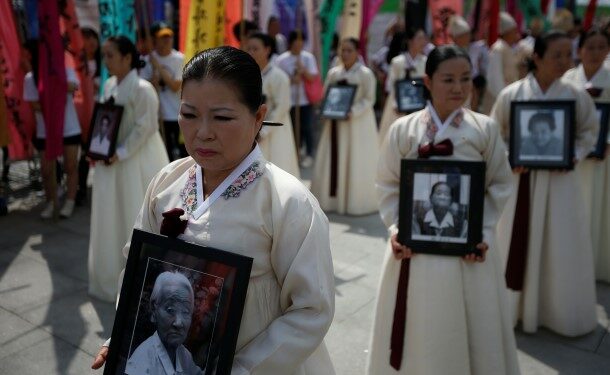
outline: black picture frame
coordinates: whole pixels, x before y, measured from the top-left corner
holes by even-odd
[[[424,94],[425,90],[424,84],[422,78],[406,78],[395,82],[395,97],[398,113],[407,114],[415,112],[425,108],[426,104],[426,99]]]
[[[142,345],[142,349],[129,366],[142,364],[140,353],[158,337],[168,337],[161,322],[157,328],[150,319],[154,316],[160,322],[160,310],[154,310],[151,300],[155,282],[162,272],[178,272],[185,276],[191,284],[194,298],[191,318],[188,330],[179,333],[185,336],[181,344],[191,356],[194,363],[206,374],[230,375],[252,264],[252,258],[233,253],[199,245],[135,229],[133,233],[111,339],[104,375],[123,375],[134,352]]]
[[[600,124],[599,132],[597,141],[593,150],[588,156],[588,158],[603,160],[605,157],[608,140],[608,136],[610,117],[610,103],[596,103],[596,109]]]
[[[332,84],[328,86],[322,105],[320,113],[322,118],[334,120],[346,120],[353,104],[357,88],[357,85],[347,84]]]
[[[90,126],[87,144],[87,156],[94,160],[102,160],[107,161],[113,156],[116,150],[116,143],[120,124],[123,112],[123,107],[115,104],[99,102],[95,104],[93,115]],[[106,130],[102,129],[105,124]]]
[[[569,170],[574,168],[575,117],[575,100],[558,100],[556,101],[511,101],[510,116],[509,160],[512,167],[525,167],[531,169],[547,169],[551,170],[560,169]],[[536,132],[535,123],[541,125]],[[536,134],[530,136],[531,130],[535,130]]]
[[[482,231],[485,188],[485,162],[447,160],[403,159],[401,163],[399,205],[398,242],[411,248],[413,252],[453,256],[461,256],[472,253],[479,254],[480,252],[476,247],[482,240]],[[444,184],[445,194],[450,193],[451,200],[445,216],[440,220],[432,218],[433,212],[432,192],[441,190]],[[433,227],[432,219],[436,221],[443,228],[438,231]],[[443,227],[445,221],[447,226]]]

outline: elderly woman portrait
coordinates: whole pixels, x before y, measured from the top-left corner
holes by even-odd
[[[202,370],[195,364],[191,354],[183,344],[187,337],[191,323],[194,305],[194,293],[190,282],[184,275],[178,272],[163,272],[156,278],[150,299],[151,313],[151,321],[156,327],[156,332],[137,347],[127,362],[125,373],[130,375],[141,374],[203,374]]]
[[[561,157],[563,152],[563,141],[553,134],[556,128],[555,118],[551,112],[540,112],[532,115],[528,122],[527,128],[530,135],[523,138],[521,144],[521,150],[520,154],[523,156],[557,156]]]
[[[434,184],[431,189],[429,203],[431,207],[422,215],[417,215],[413,221],[413,234],[429,235],[437,237],[453,237],[466,238],[467,232],[467,221],[459,218],[457,205],[453,199],[453,189],[448,183],[441,181]]]
[[[110,132],[111,128],[109,116],[103,115],[100,120],[99,127],[96,127],[95,131],[96,131],[95,135],[92,137],[91,142],[89,147],[89,151],[92,152],[103,155],[107,155],[109,153],[110,143]]]

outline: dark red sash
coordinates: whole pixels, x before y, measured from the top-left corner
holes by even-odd
[[[404,343],[404,339],[406,323],[407,305],[408,288],[410,265],[410,259],[403,259],[401,262],[395,308],[394,313],[391,338],[390,355],[390,365],[398,371],[401,367],[402,358]]]
[[[521,174],[519,183],[517,200],[512,230],[511,240],[507,265],[505,273],[505,279],[508,287],[513,290],[518,291],[523,289],[527,258],[529,234],[529,218],[530,196],[530,174],[528,172]]]
[[[330,172],[330,197],[335,197],[337,191],[338,169],[338,148],[337,121],[332,119],[330,124],[331,140],[331,145]]]

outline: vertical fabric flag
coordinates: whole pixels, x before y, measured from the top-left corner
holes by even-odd
[[[318,62],[318,68],[320,65],[321,45],[320,34],[321,36],[320,27],[320,23],[316,16],[317,9],[319,9],[320,1],[316,0],[303,0],[305,15],[307,22],[307,29],[312,37],[309,40],[309,44],[310,52],[314,54]]]
[[[1,87],[6,105],[6,112],[11,140],[9,147],[9,153],[13,159],[24,159],[30,157],[32,152],[30,140],[32,138],[35,126],[33,115],[30,107],[23,99],[23,81],[25,73],[22,69],[20,63],[20,47],[10,1],[0,1],[0,43],[0,68],[3,78]]]
[[[74,102],[81,128],[81,134],[83,142],[86,142],[89,132],[89,127],[93,113],[94,101],[94,94],[93,81],[88,70],[88,66],[86,56],[84,50],[84,43],[75,10],[74,0],[66,0],[65,5],[65,9],[61,12],[62,30],[64,35],[63,38],[67,43],[68,54],[66,54],[67,65],[73,68],[77,74],[79,81],[79,88],[74,94]]]
[[[179,30],[178,28],[179,40],[178,45],[181,52],[185,52],[186,42],[187,28],[189,23],[190,7],[191,0],[180,0],[179,5]]]
[[[518,30],[522,30],[524,29],[523,24],[523,15],[517,6],[517,0],[506,0],[506,12],[512,15],[516,22],[518,26]]]
[[[359,38],[360,36],[362,20],[362,7],[361,0],[345,0],[344,3],[341,21],[341,27],[339,35],[341,39],[346,38]]]
[[[328,71],[329,58],[336,21],[343,8],[343,0],[325,0],[320,9],[321,35],[322,43],[321,72],[324,79]]]
[[[530,22],[534,18],[543,18],[539,0],[518,0],[518,6],[520,10],[523,15],[526,27],[529,27]]]
[[[242,20],[244,12],[244,9],[242,8],[243,0],[227,0],[227,5],[225,8],[225,44],[238,48],[241,46],[239,42],[233,33],[233,26]]]
[[[449,37],[448,28],[449,19],[453,14],[462,15],[462,8],[463,2],[460,0],[430,0],[429,2],[433,25],[433,40],[436,45],[441,45],[451,43],[451,38]],[[500,0],[491,0],[497,4]]]
[[[366,61],[367,55],[366,50],[368,42],[368,29],[378,11],[380,6],[383,4],[383,0],[362,0],[362,23],[361,30],[359,38],[360,44],[360,55],[363,56]]]
[[[488,41],[488,45],[491,46],[496,41],[498,37],[499,27],[499,18],[500,6],[499,1],[492,1],[491,4],[488,16],[489,22]]]
[[[64,56],[64,49],[59,26],[59,11],[57,2],[40,0],[38,10],[40,34],[39,47],[39,70],[38,89],[45,126],[45,158],[51,161],[63,154],[63,132],[67,85]]]
[[[407,0],[405,6],[405,24],[409,26],[414,29],[419,29],[426,30],[426,22],[428,10],[428,0]]]
[[[102,43],[111,36],[116,36],[121,35],[125,36],[135,43],[136,37],[135,30],[134,7],[134,0],[99,0],[98,4],[100,16],[100,38]],[[105,81],[108,77],[108,73],[106,67],[102,64],[100,79],[100,94]]]
[[[225,22],[224,21],[224,0],[191,0],[189,14],[185,44],[185,61],[189,60],[198,52],[205,49],[222,45],[224,41]]]
[[[276,0],[276,4],[279,15],[280,25],[282,34],[287,35],[292,31],[298,28],[309,38],[307,27],[306,12],[304,11],[303,0]]]
[[[583,30],[587,30],[592,26],[596,8],[597,6],[597,0],[590,0],[586,10],[583,25]]]

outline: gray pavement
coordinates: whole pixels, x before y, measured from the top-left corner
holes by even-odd
[[[28,169],[23,165],[11,172],[9,215],[0,218],[0,374],[80,374],[97,373],[89,369],[91,362],[101,343],[110,335],[114,317],[114,305],[90,298],[87,294],[87,255],[90,211],[88,207],[79,207],[72,218],[55,222],[45,222],[38,218],[42,195],[31,188]],[[385,243],[385,229],[377,215],[358,217],[331,215],[331,246],[334,260],[336,284],[336,314],[326,340],[338,374],[363,374],[370,335],[375,295]],[[610,310],[610,285],[599,283],[597,287],[599,325],[592,334],[573,339],[563,338],[543,329],[533,336],[516,331],[521,369],[524,374],[610,374],[610,338],[607,314]]]

